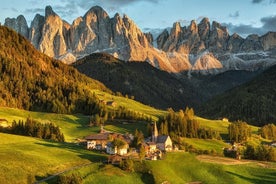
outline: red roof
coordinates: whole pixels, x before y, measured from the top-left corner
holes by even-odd
[[[93,134],[86,137],[84,138],[87,140],[108,140],[108,137],[109,133],[101,133],[97,134]]]

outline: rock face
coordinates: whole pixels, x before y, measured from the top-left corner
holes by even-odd
[[[29,28],[24,17],[21,15],[15,19],[6,18],[5,25],[13,29],[30,40],[35,47],[42,52],[52,57],[60,59],[64,62],[69,64],[86,55],[96,52],[106,52],[120,59],[127,61],[146,61],[157,68],[170,72],[177,73],[185,71],[194,72],[198,72],[204,74],[212,74],[234,69],[254,70],[275,64],[276,33],[271,32],[260,37],[257,35],[250,35],[245,39],[236,34],[230,35],[225,27],[215,21],[211,24],[208,18],[203,18],[199,24],[192,20],[188,27],[181,27],[179,22],[174,23],[171,31],[165,30],[154,40],[152,33],[143,33],[130,18],[125,15],[121,17],[118,13],[112,18],[99,6],[92,7],[85,15],[74,20],[71,25],[63,20],[54,12],[50,6],[45,7],[45,16],[36,14]]]
[[[29,30],[25,17],[23,15],[19,15],[16,19],[14,18],[7,18],[5,19],[5,23],[4,25],[13,29],[20,34],[27,38],[28,38]]]

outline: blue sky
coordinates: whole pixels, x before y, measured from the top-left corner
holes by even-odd
[[[175,21],[181,22],[182,26],[189,24],[191,20],[196,20],[198,23],[203,17],[207,17],[212,21],[214,20],[224,24],[228,27],[231,33],[237,32],[242,35],[245,36],[252,33],[263,34],[268,31],[276,31],[276,0],[23,0],[1,0],[0,11],[0,22],[3,24],[6,17],[16,17],[21,14],[25,16],[29,25],[36,13],[44,15],[45,6],[50,5],[52,6],[54,11],[71,24],[76,17],[83,16],[93,5],[98,5],[104,8],[112,18],[116,12],[123,14],[127,14],[141,29],[150,28],[162,28],[171,27]]]

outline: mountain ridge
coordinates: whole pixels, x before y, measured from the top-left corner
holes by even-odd
[[[174,73],[179,73],[189,71],[190,73],[215,74],[230,70],[255,70],[270,67],[276,63],[276,56],[275,52],[276,44],[276,33],[270,32],[260,37],[256,35],[250,35],[245,39],[236,34],[230,35],[225,27],[214,21],[211,24],[208,18],[203,18],[198,25],[194,20],[188,27],[181,27],[179,22],[174,23],[173,28],[169,31],[165,30],[154,41],[152,33],[143,33],[135,23],[124,14],[122,18],[118,13],[111,17],[99,6],[92,7],[85,15],[76,19],[70,24],[62,20],[53,10],[49,5],[45,9],[45,16],[36,15],[29,29],[25,19],[21,14],[17,19],[6,18],[5,25],[12,28],[30,40],[37,49],[52,57],[58,58],[69,64],[76,61],[77,59],[96,52],[107,52],[115,57],[125,61],[145,61],[159,69]]]
[[[249,71],[242,71],[238,70],[228,71],[215,75],[202,76],[201,74],[193,74],[193,78],[186,75],[179,76],[171,74],[167,72],[158,70],[146,62],[128,62],[117,59],[106,53],[94,53],[79,60],[72,64],[76,68],[82,73],[103,83],[114,92],[119,92],[130,97],[133,96],[137,100],[145,104],[148,104],[155,107],[163,109],[172,108],[176,110],[180,108],[184,108],[187,106],[192,107],[196,110],[198,110],[202,103],[203,103],[217,95],[219,95],[232,88],[240,85],[251,80],[262,72],[262,70],[253,72]]]

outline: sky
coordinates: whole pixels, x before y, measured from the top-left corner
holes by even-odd
[[[20,14],[24,15],[29,25],[34,17],[37,13],[44,15],[45,7],[48,5],[52,6],[53,10],[67,22],[72,23],[77,17],[82,16],[93,6],[97,5],[103,7],[110,17],[113,17],[115,13],[125,14],[129,17],[143,30],[168,28],[172,26],[174,22],[180,22],[182,26],[186,26],[190,24],[191,20],[195,20],[199,23],[203,17],[208,17],[212,21],[216,21],[228,27],[230,33],[232,34],[236,32],[242,36],[246,36],[253,33],[261,35],[269,31],[276,31],[276,0],[23,0],[1,0],[0,11],[0,21],[3,25],[6,17],[15,18]]]

